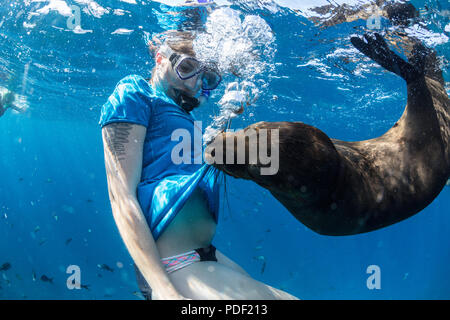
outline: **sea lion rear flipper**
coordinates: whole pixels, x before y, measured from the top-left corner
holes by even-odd
[[[412,65],[404,60],[398,55],[390,49],[381,35],[375,32],[374,37],[364,33],[365,41],[358,37],[351,37],[351,41],[355,48],[376,62],[384,68],[402,77],[408,83],[420,77],[422,73]]]

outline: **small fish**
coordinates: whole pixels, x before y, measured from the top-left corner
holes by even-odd
[[[36,275],[36,274],[33,269],[32,274],[32,280],[35,282],[37,278]]]
[[[261,256],[254,257],[254,259],[261,261],[262,261],[262,265],[261,274],[263,274],[266,266],[266,261],[265,257],[261,255]]]
[[[90,285],[85,285],[81,284],[81,286],[80,284],[81,288],[88,290],[91,290],[89,289]]]
[[[68,238],[65,242],[65,245],[68,245],[72,240],[72,238]]]
[[[96,275],[100,278],[102,278],[102,275],[99,273]]]
[[[89,203],[92,203],[94,201],[91,199],[87,199],[88,204]]]
[[[46,243],[47,240],[44,238],[42,238],[39,242],[39,246],[44,245],[42,244]]]
[[[34,230],[34,231],[36,234],[39,230],[40,232],[40,227],[38,226],[36,226]]]
[[[97,266],[101,269],[111,272],[115,271],[112,269],[112,268],[105,264],[98,264]]]
[[[263,274],[265,270],[266,265],[266,261],[264,260],[262,265],[261,274]]]
[[[42,275],[40,279],[42,280],[40,281],[52,283],[53,285],[53,278],[50,278],[45,275]]]
[[[8,262],[4,263],[4,264],[0,266],[0,271],[6,271],[10,269],[11,268],[11,264]]]
[[[23,181],[25,179],[23,178],[19,178],[19,181]]]

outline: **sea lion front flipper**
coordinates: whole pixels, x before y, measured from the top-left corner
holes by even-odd
[[[389,48],[387,44],[381,35],[375,32],[374,37],[367,34],[363,34],[366,41],[358,37],[351,37],[351,41],[354,47],[384,68],[402,77],[408,84],[421,76],[421,72],[412,65],[404,60]]]

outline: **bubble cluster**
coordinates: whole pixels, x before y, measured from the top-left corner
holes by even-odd
[[[230,72],[246,79],[252,79],[272,66],[272,62],[275,51],[275,37],[269,25],[261,17],[254,15],[248,15],[241,19],[241,12],[229,8],[221,8],[212,12],[208,18],[205,28],[205,32],[198,34],[194,42],[194,49],[198,58],[205,61],[211,61],[216,63],[222,72]]]
[[[270,27],[264,19],[255,15],[249,15],[243,16],[239,11],[229,8],[219,8],[210,14],[205,25],[205,32],[198,34],[194,42],[194,49],[199,60],[205,61],[216,64],[219,70],[226,76],[233,76],[238,78],[228,84],[224,94],[219,102],[220,110],[219,115],[214,118],[212,123],[206,130],[204,137],[205,144],[220,130],[227,124],[228,120],[240,113],[244,107],[250,105],[256,101],[261,91],[267,84],[266,80],[269,74],[275,70],[273,61],[276,50],[275,37]]]

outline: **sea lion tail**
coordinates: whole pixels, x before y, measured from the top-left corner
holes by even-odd
[[[364,34],[364,38],[366,41],[359,37],[351,37],[351,41],[354,47],[384,68],[402,77],[408,84],[422,76],[423,76],[423,67],[419,59],[413,64],[407,62],[389,48],[387,44],[381,35],[375,32],[374,35]],[[413,56],[419,56],[418,54]]]

